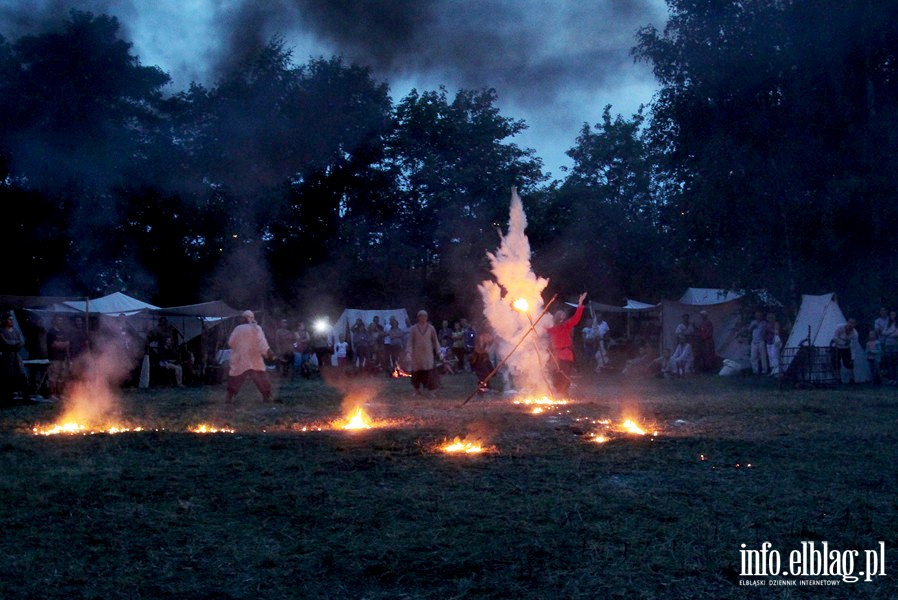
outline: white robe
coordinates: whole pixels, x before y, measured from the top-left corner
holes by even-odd
[[[249,370],[265,371],[263,356],[269,352],[269,345],[262,329],[256,323],[244,323],[235,328],[229,338],[228,345],[231,349],[229,361],[229,375],[235,377]]]

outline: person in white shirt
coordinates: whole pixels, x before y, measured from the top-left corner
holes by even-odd
[[[611,328],[602,317],[601,313],[597,313],[595,316],[592,330],[594,342],[596,346],[595,358],[596,362],[596,372],[599,373],[603,367],[609,363],[605,339]]]
[[[835,350],[836,354],[836,358],[833,362],[836,368],[843,367],[848,371],[848,378],[850,383],[854,383],[854,363],[852,355],[852,345],[858,341],[858,333],[856,330],[856,321],[850,318],[847,322],[839,325],[836,329],[831,343]]]
[[[762,311],[756,311],[754,318],[749,324],[747,328],[751,335],[750,356],[750,361],[753,373],[757,375],[766,373],[768,370],[768,356],[765,339],[765,334],[767,322],[764,318]]]
[[[241,316],[244,322],[236,327],[232,332],[228,341],[228,345],[231,350],[229,361],[229,375],[227,385],[227,401],[232,401],[241,388],[246,378],[250,377],[266,401],[270,401],[272,389],[267,373],[264,361],[265,357],[272,359],[273,355],[264,333],[261,328],[256,322],[252,311],[246,309]]]

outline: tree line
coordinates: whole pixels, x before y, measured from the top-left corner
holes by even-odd
[[[495,89],[414,91],[395,101],[367,67],[318,57],[299,65],[282,39],[275,39],[213,83],[170,94],[168,74],[141,63],[113,17],[73,11],[60,29],[0,42],[0,194],[10,216],[1,249],[18,270],[8,294],[97,294],[121,289],[165,306],[219,297],[240,306],[323,310],[345,306],[426,305],[466,313],[478,305],[476,284],[489,275],[485,251],[494,249],[505,225],[511,185],[525,198],[535,269],[562,293],[588,289],[597,300],[619,304],[625,296],[649,300],[677,296],[688,285],[766,290],[790,303],[801,293],[835,292],[856,311],[868,311],[896,295],[896,274],[898,101],[898,12],[893,3],[767,0],[758,2],[669,0],[670,18],[663,32],[649,27],[636,31],[634,59],[649,62],[661,87],[652,105],[626,118],[606,107],[600,123],[585,123],[568,153],[574,166],[550,182],[535,151],[513,143],[527,123],[499,113]]]

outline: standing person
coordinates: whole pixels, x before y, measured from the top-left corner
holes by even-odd
[[[289,328],[287,319],[281,319],[278,327],[275,333],[275,339],[276,353],[278,358],[281,376],[287,378],[290,374],[290,370],[293,364],[296,339],[295,333]]]
[[[70,343],[63,325],[63,319],[61,315],[55,315],[47,334],[48,357],[50,361],[48,372],[48,383],[50,399],[57,400],[62,397],[69,374],[69,351]]]
[[[832,340],[832,344],[836,353],[836,357],[833,363],[837,371],[840,367],[844,367],[848,372],[849,383],[854,383],[854,363],[852,355],[852,346],[858,339],[858,334],[856,330],[856,323],[854,319],[849,319],[846,323],[839,325],[836,329]]]
[[[385,337],[385,347],[389,356],[389,360],[386,366],[388,374],[399,366],[404,347],[405,330],[403,330],[395,316],[390,316],[388,327]]]
[[[767,322],[764,318],[762,311],[756,311],[753,319],[746,328],[751,334],[750,357],[750,361],[754,375],[765,374],[768,372],[768,356],[766,347],[765,336]]]
[[[344,334],[340,334],[338,339],[335,343],[333,348],[334,354],[337,360],[337,366],[341,375],[344,374],[347,366],[349,345],[346,341]]]
[[[888,311],[885,307],[881,307],[879,311],[879,315],[874,321],[873,328],[877,333],[880,340],[884,331],[888,325],[889,321],[889,315]]]
[[[462,323],[458,321],[454,323],[451,339],[451,350],[456,359],[458,370],[458,372],[464,372],[466,363],[465,358],[466,354],[465,345],[465,332],[462,328]]]
[[[250,377],[262,395],[264,401],[271,401],[271,384],[268,378],[264,361],[264,357],[272,358],[272,352],[262,329],[256,322],[252,311],[246,309],[242,314],[243,323],[234,328],[228,340],[228,345],[231,350],[229,365],[229,375],[227,385],[227,401],[231,402],[241,388],[246,378]]]
[[[877,385],[882,383],[880,372],[880,368],[883,354],[883,348],[878,331],[875,328],[870,331],[866,347],[866,353],[871,372],[871,381]]]
[[[383,363],[383,342],[384,328],[380,321],[379,316],[374,316],[371,323],[368,326],[368,339],[370,347],[370,362],[374,371],[379,370]]]
[[[462,329],[464,332],[464,340],[465,356],[470,355],[474,350],[476,343],[476,339],[477,333],[472,325],[467,321],[469,320],[463,318],[461,321]],[[465,362],[461,365],[466,371],[470,372],[472,367]]]
[[[450,326],[448,320],[443,320],[442,325],[438,332],[438,337],[439,343],[442,348],[451,348],[452,344],[452,336],[453,330]]]
[[[714,336],[713,325],[709,318],[707,310],[700,310],[700,322],[696,330],[698,351],[697,354],[698,370],[702,372],[710,372],[716,370],[716,355],[713,334]]]
[[[767,316],[767,324],[765,330],[765,343],[767,351],[770,375],[776,377],[780,376],[780,352],[782,345],[780,326],[777,320],[775,313],[771,312]]]
[[[553,326],[547,329],[551,343],[551,349],[556,367],[553,377],[553,384],[557,393],[563,395],[567,393],[571,384],[570,375],[573,369],[574,357],[572,349],[573,344],[572,335],[573,329],[580,321],[584,308],[583,302],[588,293],[584,292],[579,296],[577,308],[572,318],[566,318],[565,311],[556,311],[555,316],[555,322]]]
[[[605,341],[606,336],[610,331],[610,327],[604,319],[601,313],[596,313],[593,324],[592,331],[593,343],[595,347],[595,351],[594,355],[596,362],[595,372],[600,373],[602,368],[609,363]]]
[[[18,390],[22,396],[22,401],[30,402],[30,393],[28,381],[19,352],[25,344],[20,333],[16,328],[13,315],[10,311],[5,317],[3,325],[0,331],[0,404],[12,405],[14,392]]]
[[[432,373],[439,350],[439,342],[435,328],[428,321],[428,313],[424,310],[419,310],[417,314],[417,321],[411,328],[409,340],[410,357],[411,381],[416,394],[422,395],[424,387],[430,390],[435,389],[434,377]]]

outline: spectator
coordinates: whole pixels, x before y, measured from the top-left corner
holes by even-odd
[[[345,370],[347,365],[348,357],[347,358],[349,345],[346,341],[344,334],[340,334],[337,342],[335,342],[334,349],[334,354],[337,359],[337,366],[342,374]]]
[[[476,339],[477,333],[473,326],[466,319],[462,318],[461,321],[461,325],[464,332],[465,348],[465,354],[467,355],[473,353],[476,343]],[[465,369],[470,372],[470,366],[465,364]]]
[[[305,378],[310,378],[313,371],[311,364],[312,351],[311,342],[311,336],[305,325],[304,321],[299,321],[295,334],[296,342],[296,349],[294,355],[294,375],[298,372]]]
[[[871,379],[873,383],[878,385],[882,382],[880,372],[880,368],[883,355],[883,347],[879,338],[879,334],[876,328],[870,330],[866,347],[866,354],[871,373]]]
[[[700,310],[700,321],[696,330],[697,342],[696,362],[699,371],[707,373],[716,371],[717,362],[714,341],[714,334],[713,323],[710,321],[707,310]]]
[[[227,402],[232,401],[241,388],[246,378],[250,377],[265,401],[271,401],[271,384],[268,378],[264,361],[265,356],[271,358],[272,353],[263,331],[256,322],[252,311],[246,309],[241,316],[243,323],[234,328],[228,340],[228,345],[231,350],[227,388]]]
[[[384,340],[385,350],[387,351],[388,359],[386,366],[386,371],[391,372],[400,365],[400,361],[404,350],[405,331],[400,325],[398,321],[395,317],[390,317]]]
[[[681,334],[677,336],[677,344],[670,359],[669,366],[669,370],[675,377],[684,377],[693,373],[694,367],[694,355],[690,339],[687,335]]]
[[[287,378],[290,374],[290,370],[293,364],[296,339],[296,335],[289,327],[287,319],[281,319],[278,327],[275,333],[275,351],[278,358],[278,364],[282,377]]]
[[[15,391],[19,391],[24,402],[30,402],[30,394],[29,383],[19,351],[24,347],[24,341],[22,336],[15,326],[14,316],[11,312],[6,314],[0,333],[0,404],[12,405]]]
[[[178,349],[175,345],[175,341],[173,337],[167,337],[163,342],[158,354],[159,364],[161,368],[172,372],[174,377],[176,386],[180,388],[185,387],[183,383],[183,368],[179,359],[178,353]]]
[[[57,400],[61,398],[65,391],[65,386],[69,376],[69,353],[70,343],[63,325],[63,318],[59,315],[55,315],[52,320],[51,327],[47,333],[47,339],[48,357],[50,361],[48,372],[48,383],[50,399]]]
[[[780,375],[780,352],[782,345],[780,326],[777,320],[775,313],[771,312],[767,314],[765,333],[765,343],[767,350],[770,375],[776,377]]]
[[[371,353],[370,340],[368,330],[361,318],[357,318],[356,321],[350,329],[350,338],[352,345],[354,356],[354,364],[360,370],[366,367],[370,358]]]
[[[372,369],[378,372],[383,363],[383,342],[384,328],[378,316],[374,316],[368,327],[368,338],[370,350],[370,361]]]
[[[465,369],[465,355],[466,357],[465,340],[466,333],[462,328],[462,323],[458,321],[454,323],[452,334],[451,350],[456,360],[458,372],[463,372]]]
[[[768,373],[768,355],[766,346],[765,337],[767,322],[764,318],[762,311],[756,311],[753,319],[746,328],[751,334],[750,357],[751,367],[755,375]]]
[[[557,311],[555,315],[555,324],[547,330],[551,343],[551,348],[556,368],[553,374],[553,384],[557,393],[561,395],[567,394],[571,384],[571,376],[574,360],[572,334],[573,329],[581,319],[584,307],[583,302],[587,294],[584,292],[579,296],[577,308],[573,316],[568,319],[564,311]]]
[[[453,329],[449,325],[449,320],[443,320],[442,325],[438,332],[438,337],[439,343],[442,348],[452,348],[452,337]]]
[[[601,313],[596,313],[593,323],[592,332],[595,348],[594,355],[596,363],[595,373],[598,373],[610,362],[607,351],[606,342],[606,337],[610,331],[610,327],[604,319]]]
[[[880,340],[881,340],[883,334],[888,325],[889,321],[889,315],[887,310],[884,306],[879,309],[879,315],[874,321],[873,329],[877,332]]]
[[[836,329],[831,343],[835,350],[834,366],[837,370],[841,367],[847,369],[849,383],[854,383],[854,363],[852,355],[852,346],[858,339],[858,334],[856,330],[856,323],[854,319],[849,319],[846,323],[839,325]]]
[[[409,341],[410,355],[411,382],[416,394],[421,395],[424,388],[432,391],[436,386],[433,372],[439,349],[439,341],[434,327],[428,323],[428,313],[424,310],[419,310],[417,314],[417,321],[411,328]]]

